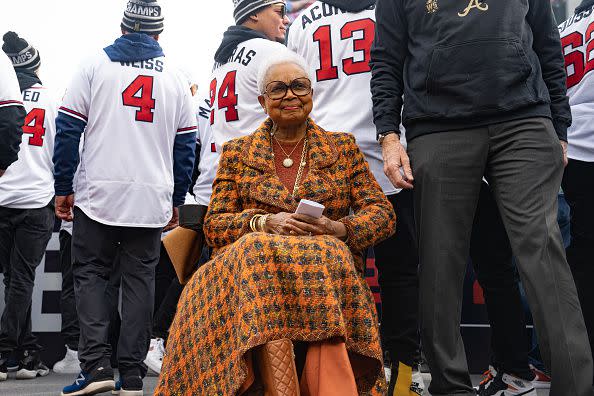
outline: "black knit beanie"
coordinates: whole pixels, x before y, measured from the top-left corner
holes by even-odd
[[[261,9],[271,5],[280,3],[283,4],[287,3],[283,0],[233,0],[234,6],[234,17],[237,25],[241,24],[251,15]]]
[[[150,35],[158,35],[163,31],[164,25],[164,19],[161,8],[158,4],[156,0],[129,0],[124,15],[121,25],[121,28],[130,32],[144,33]]]
[[[25,40],[19,37],[17,33],[10,31],[4,34],[3,39],[4,43],[2,47],[3,50],[11,60],[15,70],[30,70],[34,71],[38,69],[40,65],[40,56],[38,51],[34,48]]]

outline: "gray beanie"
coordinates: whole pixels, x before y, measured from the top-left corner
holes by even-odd
[[[163,31],[164,25],[164,19],[161,8],[158,4],[156,0],[129,0],[124,15],[121,25],[121,28],[130,32],[134,32],[143,33],[151,35],[158,35]]]
[[[19,37],[17,33],[10,31],[3,36],[3,42],[2,50],[7,54],[16,70],[37,70],[40,65],[40,56],[37,50],[33,47],[25,40]]]
[[[243,23],[247,17],[251,15],[257,11],[268,6],[275,4],[286,4],[285,0],[233,0],[234,6],[234,17],[237,25]]]

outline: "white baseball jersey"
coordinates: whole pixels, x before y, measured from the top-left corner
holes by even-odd
[[[208,206],[212,193],[212,185],[216,176],[219,158],[221,150],[214,140],[210,123],[210,114],[211,108],[209,99],[204,99],[200,104],[197,114],[200,148],[199,165],[198,163],[199,175],[193,190],[197,204]]]
[[[212,108],[210,118],[214,139],[220,148],[229,140],[248,135],[255,131],[267,117],[258,101],[259,94],[257,84],[257,79],[259,68],[266,59],[272,56],[277,56],[283,51],[287,51],[286,47],[281,44],[262,38],[255,38],[239,44],[230,61],[223,65],[215,65],[210,81],[209,97]]]
[[[11,61],[10,60],[3,51],[0,55],[0,107],[13,106],[23,106],[22,97],[15,71]]]
[[[574,15],[559,26],[566,66],[568,93],[573,121],[572,125],[568,130],[568,157],[577,160],[589,162],[594,162],[594,58],[591,47],[594,43],[594,6]]]
[[[107,225],[156,228],[167,225],[172,213],[172,196],[174,188],[173,167],[173,150],[176,134],[195,133],[197,128],[188,84],[182,75],[162,57],[136,62],[114,62],[102,51],[86,61],[79,69],[66,93],[60,112],[79,119],[87,123],[78,173],[75,183],[75,205],[93,220]]]
[[[375,7],[356,13],[344,12],[338,8],[317,0],[298,16],[289,31],[288,48],[303,56],[311,68],[311,73],[314,79],[314,105],[311,116],[319,126],[329,131],[344,131],[352,133],[365,156],[372,172],[381,186],[385,194],[389,195],[398,192],[383,172],[383,162],[381,149],[376,139],[376,131],[372,115],[372,98],[370,90],[371,73],[369,63],[371,46],[375,36]]]
[[[47,89],[38,84],[22,92],[22,99],[27,113],[23,129],[23,134],[17,161],[8,167],[5,174],[0,179],[0,206],[19,209],[35,209],[44,207],[53,199],[54,191],[53,165],[52,161],[55,133],[55,121],[57,113],[57,103]]]

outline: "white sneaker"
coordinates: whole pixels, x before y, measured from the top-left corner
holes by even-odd
[[[160,338],[151,339],[149,350],[145,359],[144,362],[153,373],[159,375],[161,370],[163,359],[165,351],[164,344],[164,340]]]
[[[55,363],[53,367],[53,372],[60,374],[76,374],[80,373],[81,369],[77,351],[75,351],[66,346],[66,353],[65,357],[61,360]]]
[[[531,381],[524,380],[515,376],[503,373],[497,373],[495,377],[489,376],[487,373],[487,378],[481,383],[477,392],[477,396],[537,396],[537,393]]]
[[[417,370],[413,369],[412,378],[412,382],[410,387],[410,391],[414,394],[418,394],[419,396],[423,396],[425,393],[425,385],[420,367],[417,367]]]

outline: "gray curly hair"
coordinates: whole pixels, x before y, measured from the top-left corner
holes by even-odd
[[[292,51],[287,50],[266,60],[261,66],[258,72],[257,83],[259,93],[263,95],[265,93],[266,85],[266,79],[271,69],[276,66],[283,64],[292,64],[297,66],[304,71],[305,75],[313,82],[310,70],[305,59],[301,56]]]

